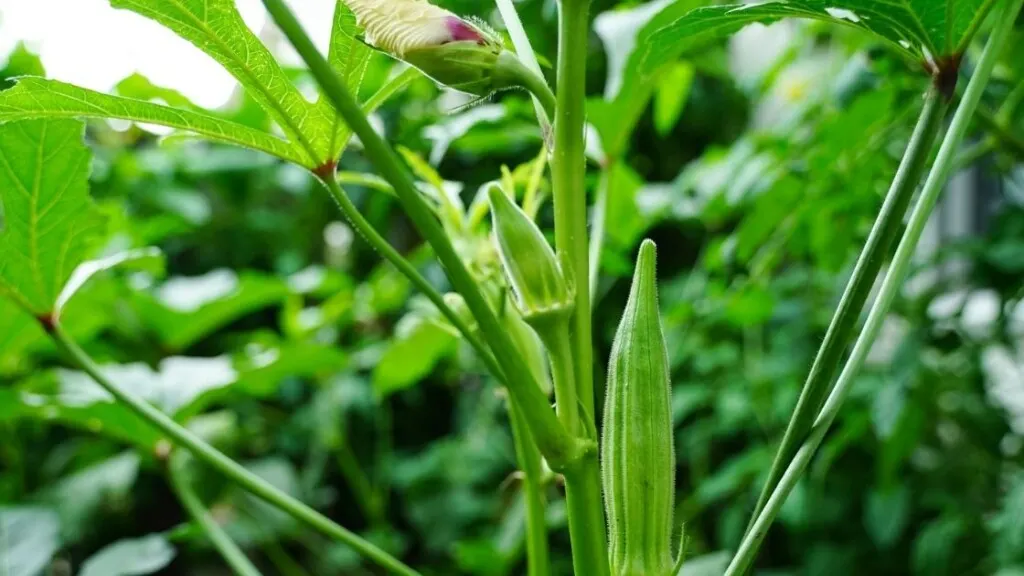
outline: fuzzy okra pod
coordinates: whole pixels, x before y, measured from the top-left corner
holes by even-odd
[[[441,85],[475,96],[486,97],[503,90],[523,88],[535,94],[544,104],[549,114],[553,112],[554,99],[544,81],[528,70],[513,53],[505,49],[501,38],[482,22],[462,18],[425,0],[345,0],[355,15],[359,26],[363,27],[367,43],[374,47],[414,66]]]
[[[613,576],[670,576],[674,570],[671,548],[674,500],[674,455],[671,416],[670,380],[666,345],[659,316],[656,275],[656,250],[653,241],[645,240],[642,244],[627,304],[615,337],[609,363],[601,448],[602,479],[608,523],[611,572]]]

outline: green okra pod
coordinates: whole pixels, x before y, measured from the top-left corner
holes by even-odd
[[[659,316],[656,271],[656,250],[653,241],[645,240],[642,244],[628,301],[615,337],[609,363],[601,451],[602,478],[609,531],[609,557],[612,576],[670,576],[674,566],[671,550],[674,498],[674,456],[671,411],[670,379],[666,345]]]

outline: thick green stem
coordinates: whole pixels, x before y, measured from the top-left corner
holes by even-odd
[[[589,278],[589,253],[587,229],[587,201],[585,181],[585,148],[584,131],[586,96],[586,71],[589,31],[589,0],[560,0],[555,129],[555,148],[553,152],[552,168],[556,247],[576,284],[576,302],[570,324],[571,353],[576,384],[574,398],[558,397],[557,402],[561,408],[568,401],[588,420],[583,427],[569,430],[594,430],[594,393]],[[564,471],[567,507],[575,575],[605,576],[609,573],[608,554],[598,459],[595,451],[573,467]]]
[[[508,403],[508,409],[517,458],[523,477],[521,488],[526,505],[526,528],[527,576],[548,576],[550,572],[550,562],[547,536],[546,509],[542,463],[542,457],[531,436],[522,414],[511,398]]]
[[[207,510],[191,486],[184,469],[186,456],[180,452],[172,455],[168,468],[168,474],[173,488],[179,500],[188,513],[204,532],[214,547],[237,576],[262,576],[261,572],[255,567],[241,549],[230,538],[220,525]]]
[[[417,271],[415,267],[392,247],[376,230],[370,222],[365,219],[351,200],[335,179],[328,176],[321,179],[345,216],[366,241],[418,288],[461,333],[475,350],[490,372],[499,380],[504,381],[503,374],[486,345],[458,314],[456,314],[444,300],[442,295]]]
[[[585,183],[585,143],[584,139],[586,62],[589,26],[588,14],[589,0],[563,0],[560,4],[557,93],[557,108],[555,122],[555,148],[552,161],[553,196],[556,248],[571,267],[570,273],[577,284],[575,308],[571,325],[578,400],[587,413],[593,414],[594,402],[591,329],[590,293],[586,286],[589,279],[589,264],[587,222],[587,203]]]
[[[858,319],[883,263],[890,257],[905,214],[919,182],[947,106],[937,89],[933,86],[926,93],[922,110],[917,124],[881,209],[860,255],[809,373],[776,455],[748,528],[762,510],[789,462],[807,436],[848,346],[854,337]]]
[[[391,183],[408,216],[418,231],[433,248],[453,285],[465,299],[504,374],[509,391],[523,411],[537,444],[552,466],[563,466],[579,458],[588,447],[588,443],[571,436],[561,425],[507,333],[503,329],[480,288],[465,266],[447,235],[396,154],[372,127],[362,110],[282,0],[262,0],[273,19],[309,67],[312,74],[344,120],[363,143],[365,153],[385,179]]]
[[[970,123],[999,54],[1024,0],[1007,0],[1003,11],[996,20],[996,27],[988,41],[974,74],[958,107],[905,231],[860,334],[835,386],[820,412],[808,437],[785,469],[776,488],[771,492],[763,509],[744,538],[725,575],[735,576],[743,573],[752,562],[763,539],[786,498],[802,474],[835,418],[878,333],[911,265],[917,244],[948,178],[960,144],[969,127]]]
[[[358,553],[391,573],[406,576],[419,576],[419,573],[356,534],[344,528],[310,507],[274,487],[201,439],[150,404],[107,378],[93,361],[64,331],[58,322],[46,327],[58,348],[65,353],[98,384],[116,399],[169,438],[173,443],[186,449],[197,459],[214,468],[246,490],[327,536],[351,547]]]

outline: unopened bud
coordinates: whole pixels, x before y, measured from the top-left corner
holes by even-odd
[[[522,318],[511,303],[507,303],[499,318],[503,327],[515,345],[519,353],[528,367],[534,379],[545,395],[550,396],[552,389],[552,384],[547,371],[547,365],[542,344],[537,334]]]
[[[574,301],[574,295],[553,250],[534,222],[497,186],[492,186],[488,191],[491,208],[493,231],[503,268],[516,296],[518,306],[524,318],[534,326],[551,318],[565,317],[572,308]]]
[[[441,85],[476,96],[487,96],[499,91],[519,87],[530,87],[536,80],[511,52],[506,51],[500,38],[483,24],[469,21],[424,0],[346,0],[360,26],[364,27],[367,43],[414,66]]]
[[[612,576],[669,576],[673,574],[671,538],[673,519],[675,466],[671,417],[670,379],[666,345],[659,317],[656,278],[656,250],[653,242],[646,240],[642,244],[628,301],[615,337],[609,363],[601,452],[602,480],[609,530],[609,557]]]

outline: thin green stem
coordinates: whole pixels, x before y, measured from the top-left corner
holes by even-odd
[[[590,275],[588,281],[591,302],[596,296],[600,265],[600,259],[604,242],[607,212],[607,200],[614,167],[612,163],[603,167],[597,191],[597,196],[593,212],[593,221],[589,249],[589,259]]]
[[[947,105],[934,85],[927,91],[918,122],[887,195],[857,262],[814,361],[784,435],[747,530],[763,509],[786,467],[809,432],[847,348],[854,337],[858,319],[883,263],[890,257],[905,214],[920,180]]]
[[[586,112],[586,71],[589,31],[589,0],[560,0],[557,78],[557,105],[555,117],[555,148],[553,153],[552,168],[556,247],[577,287],[575,306],[570,322],[571,354],[576,384],[574,398],[558,397],[557,402],[562,409],[568,401],[589,421],[569,431],[595,430],[595,410],[591,326],[589,252],[587,229],[587,208],[584,127]],[[575,466],[564,471],[567,509],[575,575],[608,576],[609,570],[603,501],[601,497],[599,462],[595,451]]]
[[[510,399],[508,403],[508,409],[515,448],[519,467],[523,474],[523,479],[521,488],[526,506],[526,528],[527,576],[548,576],[550,572],[550,564],[547,527],[542,464],[542,457],[531,436],[521,411],[517,409],[515,403]]]
[[[381,507],[378,499],[378,494],[374,489],[369,478],[360,465],[347,439],[343,439],[340,445],[336,448],[335,457],[338,468],[355,496],[357,502],[371,524],[379,524],[383,521]]]
[[[58,322],[46,327],[58,348],[65,353],[98,384],[116,399],[165,435],[175,444],[188,450],[194,457],[217,470],[246,490],[327,536],[351,547],[358,553],[391,573],[406,576],[420,576],[417,572],[389,554],[296,499],[282,492],[213,447],[150,404],[107,378],[91,358],[68,336]]]
[[[498,380],[504,380],[501,370],[487,346],[472,329],[444,300],[442,295],[418,272],[414,266],[391,246],[362,215],[346,193],[335,180],[329,177],[321,179],[330,194],[348,220],[367,242],[416,286],[461,333],[476,351],[481,360]]]
[[[817,417],[809,436],[792,459],[753,525],[746,535],[726,572],[726,576],[736,576],[743,573],[752,562],[765,535],[788,495],[802,474],[835,418],[878,333],[911,265],[915,250],[933,209],[947,181],[962,139],[966,133],[996,61],[1024,0],[1007,0],[1003,12],[996,20],[996,27],[986,45],[975,72],[957,109],[899,245],[860,334],[835,386]]]
[[[508,31],[517,55],[524,65],[540,79],[544,77],[528,36],[515,8],[512,0],[494,0]],[[533,99],[536,115],[543,134],[545,143],[550,147],[551,125],[549,117],[550,112],[548,106],[543,103],[538,96],[534,94]]]
[[[183,506],[191,517],[201,528],[215,548],[235,574],[239,576],[263,576],[260,572],[208,511],[192,488],[185,472],[186,460],[186,455],[182,453],[174,453],[171,458],[168,468],[168,474],[172,487]]]
[[[283,0],[262,0],[276,23],[309,67],[312,74],[344,120],[363,143],[365,153],[385,179],[391,183],[408,216],[418,231],[434,250],[456,290],[462,295],[496,357],[511,394],[522,409],[538,445],[552,466],[563,466],[576,459],[589,447],[587,442],[574,438],[562,427],[510,338],[499,322],[479,286],[468,270],[427,203],[415,186],[407,170],[393,150],[372,127],[367,118],[345,86],[310,39]]]
[[[394,197],[394,191],[389,183],[375,175],[366,173],[342,171],[335,174],[335,180],[338,185],[351,185],[360,186],[383,192]]]
[[[572,349],[568,331],[561,325],[549,331],[543,331],[542,335],[549,359],[556,402],[556,412],[563,425],[572,433],[579,436],[586,436],[586,427],[580,420],[580,412],[577,400]]]

